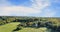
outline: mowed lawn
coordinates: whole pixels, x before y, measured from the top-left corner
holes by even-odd
[[[16,28],[19,23],[17,22],[13,22],[15,23],[10,23],[0,26],[0,32],[12,32],[15,28],[16,30]],[[47,31],[48,29],[44,27],[40,28],[30,28],[26,27],[28,28],[22,28],[22,30],[16,31],[14,32],[49,32]]]

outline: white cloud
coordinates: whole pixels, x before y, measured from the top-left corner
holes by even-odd
[[[33,3],[33,8],[40,10],[39,9],[41,10],[42,8],[42,10],[45,9],[45,11],[42,11],[40,15],[41,15],[41,17],[51,17],[55,16],[56,12],[57,11],[54,11],[51,9],[46,10],[45,8],[49,7],[51,4],[50,0],[31,0]],[[44,15],[42,15],[42,14],[43,14]]]
[[[36,14],[42,12],[40,11],[39,10],[27,7],[19,6],[4,6],[6,7],[1,7],[0,10],[2,10],[1,14],[0,15],[3,14],[12,14],[10,13],[19,14]]]
[[[54,16],[56,12],[52,11],[48,9],[47,10],[46,12],[45,10],[45,15],[43,16],[48,17],[53,17]]]
[[[32,6],[30,7],[19,6],[15,6],[9,5],[11,4],[6,2],[8,1],[4,0],[2,2],[3,5],[0,6],[0,11],[1,9],[0,15],[4,16],[5,15],[9,16],[10,15],[11,16],[11,14],[14,14],[17,16],[22,16],[20,15],[25,16],[23,15],[28,16],[30,14],[39,14],[39,15],[36,16],[38,16],[41,14],[39,13],[43,13],[42,10],[43,9],[49,6],[50,4],[51,3],[47,0],[31,0],[32,2]],[[47,11],[45,14],[44,12],[44,16],[52,16],[54,15],[54,13],[50,13],[50,15],[49,15]],[[12,15],[13,16],[15,15]]]
[[[42,9],[49,6],[50,4],[51,3],[47,0],[30,0],[34,3],[32,4],[33,6],[31,7],[38,9]]]

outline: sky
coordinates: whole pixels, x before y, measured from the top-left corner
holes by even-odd
[[[60,0],[0,0],[0,16],[30,16],[43,17],[60,17]]]

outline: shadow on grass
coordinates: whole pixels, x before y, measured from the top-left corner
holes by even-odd
[[[18,28],[18,27],[11,32],[13,32],[21,30],[23,28]]]

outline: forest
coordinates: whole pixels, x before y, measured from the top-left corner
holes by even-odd
[[[6,29],[6,32],[14,32],[14,31],[22,32],[22,31],[25,32],[26,31],[26,32],[29,32],[30,31],[30,32],[60,32],[60,17],[27,17],[27,16],[0,16],[0,32],[5,32],[5,30],[4,29]],[[7,26],[4,26],[4,25],[7,25]],[[30,29],[33,29],[30,31]],[[13,30],[12,28],[14,28]],[[36,30],[37,28],[38,30]],[[43,29],[45,29],[44,31]],[[35,29],[36,31],[34,31]],[[6,27],[6,28],[3,27]],[[8,28],[9,27],[9,29]],[[11,24],[12,23],[12,24]],[[14,23],[15,23],[15,24]],[[9,25],[10,25],[10,26]],[[12,26],[11,26],[12,25]],[[15,26],[14,25],[15,25]],[[14,26],[14,27],[13,27]],[[11,27],[12,27],[12,28]],[[14,27],[15,27],[15,28]],[[6,29],[7,28],[7,29]],[[25,29],[25,30],[24,30]],[[7,30],[8,30],[8,31]]]

